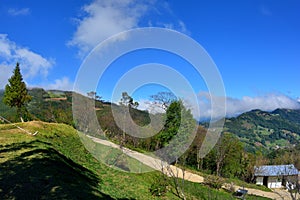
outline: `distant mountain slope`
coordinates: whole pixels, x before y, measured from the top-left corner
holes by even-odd
[[[251,151],[253,151],[258,148],[262,147],[267,149],[285,147],[297,144],[300,138],[300,110],[278,109],[272,112],[267,112],[259,110],[253,110],[249,112],[244,113],[239,116],[235,118],[230,118],[226,120],[224,128],[224,132],[229,132],[234,134],[238,136],[242,141],[246,143],[246,148]]]

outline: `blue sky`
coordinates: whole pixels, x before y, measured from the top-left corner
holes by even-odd
[[[0,87],[3,88],[17,61],[20,62],[25,81],[31,87],[35,86],[54,89],[71,90],[77,73],[84,58],[98,43],[119,32],[138,27],[160,27],[173,29],[188,35],[204,47],[216,64],[222,77],[226,91],[227,107],[227,114],[231,115],[257,108],[265,110],[271,110],[278,107],[293,108],[300,108],[297,102],[300,96],[300,72],[300,0],[265,0],[225,1],[219,0],[201,1],[154,1],[115,0],[109,1],[83,0],[85,1],[31,0],[24,1],[16,0],[0,0]],[[197,94],[201,97],[206,97],[207,89],[202,79],[193,76],[193,72],[185,61],[163,52],[153,51],[143,51],[129,56],[125,60],[121,58],[111,66],[111,73],[106,76],[106,85],[113,85],[118,78],[132,66],[153,61],[172,66],[188,78]],[[132,96],[143,102],[151,92],[157,92],[158,88],[145,87],[144,92],[141,90]],[[106,99],[110,98],[111,87],[99,87],[98,92]],[[209,106],[203,102],[199,102],[201,107],[207,117],[210,113]],[[121,64],[125,66],[125,70],[120,68]]]

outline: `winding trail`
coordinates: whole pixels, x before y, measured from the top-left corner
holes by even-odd
[[[107,140],[104,140],[90,136],[86,136],[89,137],[92,141],[121,150],[125,154],[158,171],[163,171],[163,173],[169,176],[171,176],[175,174],[177,178],[183,178],[183,176],[185,180],[197,183],[203,183],[205,178],[201,176],[187,171],[185,171],[183,175],[183,170],[173,165],[170,165],[165,162],[161,161],[160,159],[154,158],[148,155],[143,154],[129,149],[124,147],[121,148],[120,146]],[[256,189],[248,188],[243,188],[247,190],[248,190],[248,194],[253,195],[270,198],[270,199],[279,200],[292,200],[288,191],[280,189],[277,189],[272,192],[268,192]],[[230,184],[225,184],[224,183],[223,188],[228,189],[231,187]],[[240,186],[234,185],[235,190],[236,190],[242,187]]]

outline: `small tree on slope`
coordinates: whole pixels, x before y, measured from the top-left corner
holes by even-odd
[[[26,85],[23,80],[22,75],[20,71],[19,63],[17,63],[12,75],[10,79],[8,79],[8,83],[5,88],[5,91],[3,101],[5,104],[11,107],[16,107],[17,109],[17,114],[20,118],[23,123],[23,117],[24,115],[27,111],[25,107],[25,104],[31,100],[31,96],[29,95],[27,89],[26,90]]]

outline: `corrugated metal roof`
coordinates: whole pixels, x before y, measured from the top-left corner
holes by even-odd
[[[298,175],[299,172],[297,168],[292,164],[288,165],[273,165],[255,166],[254,168],[255,176],[273,176],[290,175]]]

